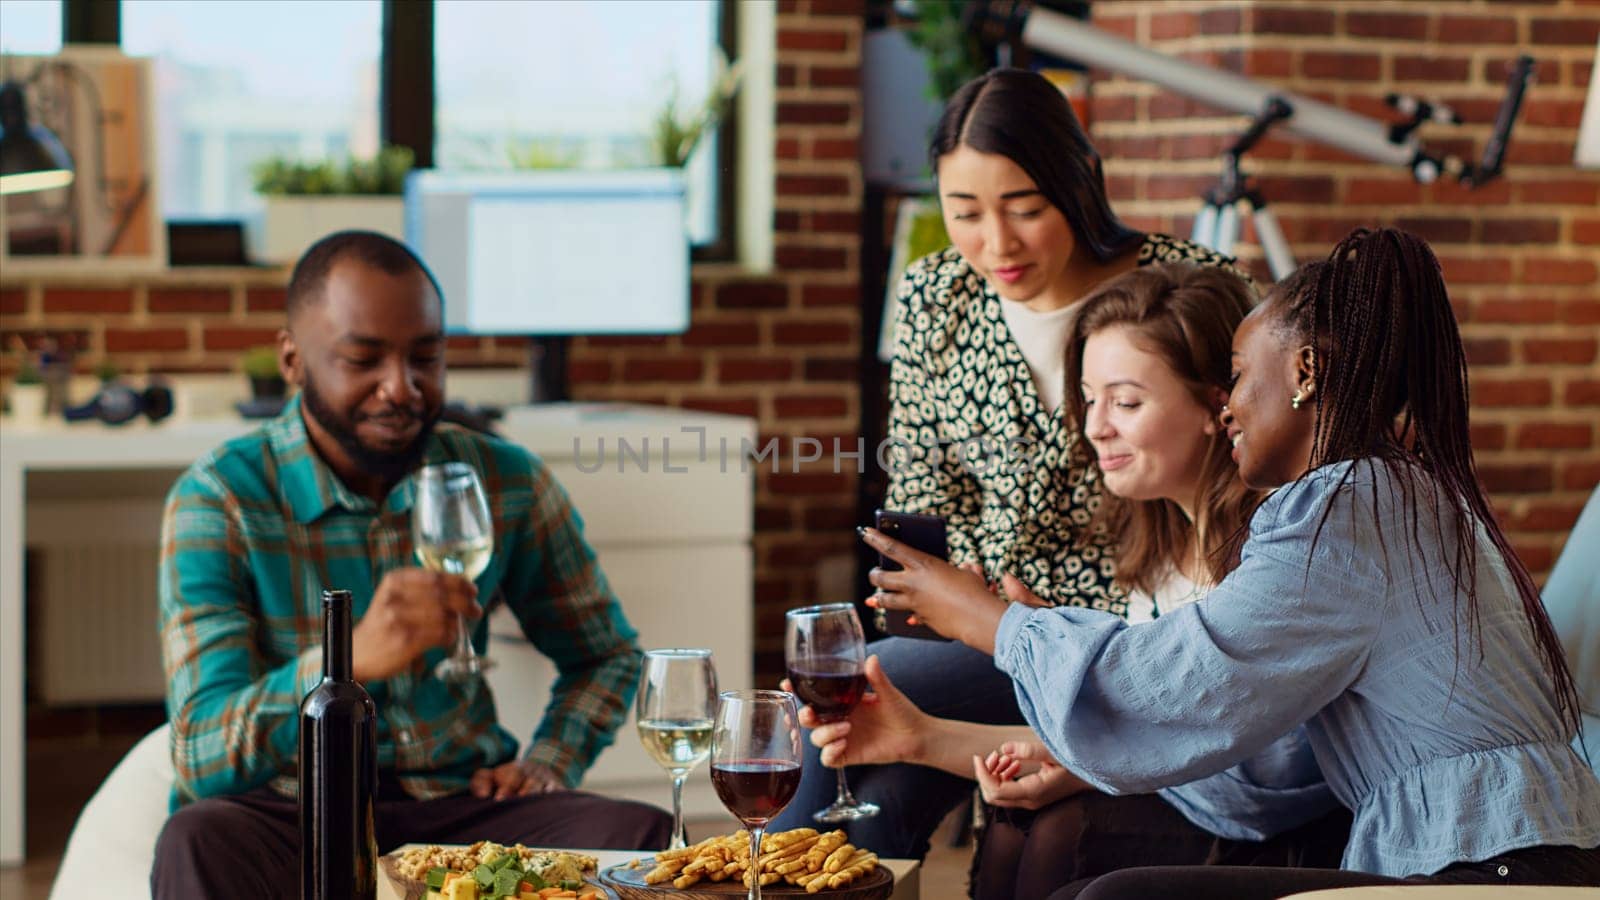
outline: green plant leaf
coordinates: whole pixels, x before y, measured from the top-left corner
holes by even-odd
[[[390,145],[383,147],[375,157],[368,159],[348,158],[338,163],[329,160],[313,161],[300,161],[279,157],[271,157],[256,164],[252,170],[255,190],[262,195],[337,195],[341,194],[396,195],[403,192],[405,178],[414,165],[414,155],[409,148]]]
[[[911,42],[925,53],[930,76],[929,91],[932,98],[942,103],[966,82],[982,74],[987,69],[987,61],[979,41],[962,22],[963,2],[959,0],[914,0],[916,23],[908,35]]]

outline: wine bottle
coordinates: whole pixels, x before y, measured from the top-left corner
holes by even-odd
[[[375,900],[377,851],[373,818],[376,777],[375,704],[352,674],[351,593],[343,590],[323,591],[323,679],[304,699],[300,707],[299,804],[301,831],[301,899],[311,900]]]

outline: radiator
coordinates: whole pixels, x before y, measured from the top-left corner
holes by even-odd
[[[28,580],[31,591],[29,611],[38,617],[32,632],[39,652],[30,654],[32,687],[48,706],[160,701],[165,693],[157,620],[157,579],[160,501],[71,501],[44,502],[29,510],[29,563],[40,568]]]

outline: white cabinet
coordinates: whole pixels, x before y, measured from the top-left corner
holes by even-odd
[[[501,425],[503,435],[537,452],[563,484],[585,523],[585,531],[644,648],[701,647],[712,649],[722,690],[752,687],[752,566],[753,474],[741,461],[740,446],[756,440],[753,421],[733,417],[631,408],[626,415],[593,413],[573,423],[515,412]],[[503,664],[489,674],[501,720],[519,740],[526,741],[542,714],[555,674],[554,666],[525,641],[512,615],[503,611],[491,620],[491,655]],[[631,718],[604,753],[585,779],[584,788],[668,807],[671,784],[662,769],[642,751]],[[716,815],[722,811],[704,765],[685,782],[684,803],[687,815]]]

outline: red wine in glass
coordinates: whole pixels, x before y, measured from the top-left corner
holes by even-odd
[[[821,722],[833,722],[846,718],[862,697],[867,686],[864,670],[866,656],[864,636],[854,605],[850,603],[832,603],[790,610],[786,615],[785,658],[790,688],[810,707]],[[844,768],[836,769],[838,786],[834,803],[812,815],[818,823],[836,824],[876,815],[880,809],[874,804],[858,800],[850,791]]]
[[[721,802],[750,830],[750,861],[759,860],[762,834],[769,820],[787,805],[799,786],[801,774],[800,728],[796,698],[788,692],[753,690],[720,693],[714,726],[711,756],[711,779]],[[761,886],[758,868],[749,871],[747,900],[761,900]]]
[[[726,808],[743,822],[768,821],[786,806],[795,793],[800,783],[801,769],[799,764],[788,760],[752,759],[714,764],[711,769],[711,779],[716,792]]]
[[[867,682],[858,659],[813,658],[807,660],[791,662],[787,670],[789,681],[796,695],[813,710],[822,722],[834,722],[846,718],[865,693]]]

